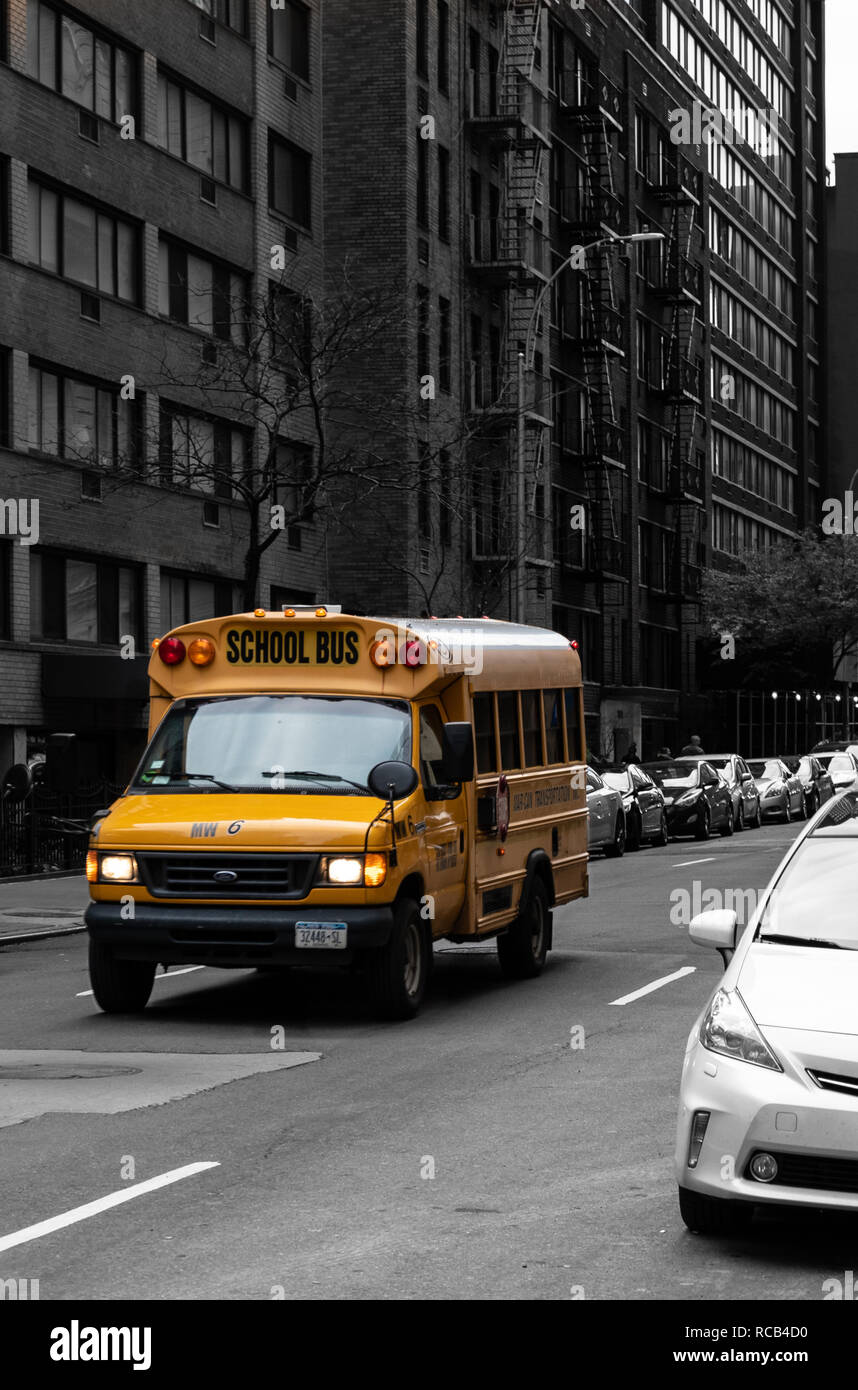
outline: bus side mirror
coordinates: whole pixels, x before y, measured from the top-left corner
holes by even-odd
[[[368,775],[367,782],[370,791],[378,798],[387,801],[398,801],[410,795],[415,789],[418,783],[417,771],[410,764],[396,760],[382,762],[374,766]]]
[[[473,729],[470,722],[450,722],[443,725],[442,756],[442,773],[444,781],[451,784],[469,782],[474,778],[474,744]]]

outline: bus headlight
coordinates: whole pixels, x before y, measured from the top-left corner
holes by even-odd
[[[107,882],[124,882],[128,883],[137,881],[137,868],[136,857],[132,854],[116,853],[105,853],[98,856],[98,881]]]
[[[370,853],[365,855],[353,856],[326,856],[322,858],[317,879],[317,885],[379,887],[385,882],[387,871],[387,855],[383,853]]]

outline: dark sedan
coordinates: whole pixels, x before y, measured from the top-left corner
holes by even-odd
[[[713,829],[718,829],[724,837],[734,834],[734,821],[732,796],[729,788],[713,767],[704,760],[693,758],[682,758],[667,762],[646,763],[643,768],[664,793],[668,827],[671,837],[690,835],[705,841]]]
[[[816,754],[808,754],[798,759],[794,770],[802,783],[804,791],[807,814],[812,815],[829,799],[836,793],[831,774]]]
[[[639,765],[631,765],[625,768],[608,771],[601,773],[604,783],[621,794],[625,815],[625,836],[626,848],[631,851],[639,849],[642,844],[666,845],[668,840],[668,824],[665,812],[665,799],[658,787]]]

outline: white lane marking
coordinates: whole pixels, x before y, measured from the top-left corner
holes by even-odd
[[[196,965],[173,970],[155,976],[155,982],[168,978],[207,968],[201,965]],[[85,997],[93,995],[92,989],[78,992],[75,997]]]
[[[691,861],[683,861],[672,866],[673,868],[686,867],[696,865],[708,862],[714,862],[716,857],[714,856],[709,856],[709,857],[698,859]]]
[[[661,978],[629,994],[610,1002],[610,1005],[625,1005],[651,993],[670,983],[696,971],[696,967],[686,966],[671,974]]]
[[[0,1252],[34,1240],[94,1216],[130,1200],[220,1165],[220,1161],[205,1161],[187,1165],[85,1204],[59,1215],[27,1227],[0,1238]]]

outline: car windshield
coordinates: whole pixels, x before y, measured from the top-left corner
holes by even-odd
[[[808,757],[802,757],[799,762],[798,767],[798,772],[802,777],[809,778],[813,777],[814,773],[813,765]]]
[[[843,753],[834,755],[828,765],[828,771],[833,774],[838,773],[843,773],[851,776],[855,775],[855,768],[852,759],[848,754]]]
[[[748,765],[752,774],[755,779],[764,780],[778,780],[782,778],[782,771],[777,761],[772,759],[760,760],[750,761]]]
[[[724,756],[718,757],[706,756],[705,761],[714,768],[720,771],[730,771],[730,760],[729,756]]]
[[[659,767],[648,766],[646,770],[648,774],[659,787],[682,787],[689,788],[697,785],[698,770],[696,766],[692,766],[680,764],[665,764]]]
[[[790,937],[811,946],[825,942],[858,951],[858,921],[853,896],[858,866],[858,845],[854,837],[822,838],[814,834],[808,837],[786,867],[766,904],[758,926],[757,939]]]
[[[626,771],[622,772],[606,772],[601,775],[606,785],[615,790],[626,792],[631,789],[631,781],[630,774]]]
[[[325,788],[326,793],[366,794],[368,773],[378,762],[397,759],[411,764],[411,717],[408,702],[354,697],[266,694],[179,700],[169,709],[135,773],[129,790],[214,792],[231,791],[302,793]]]

